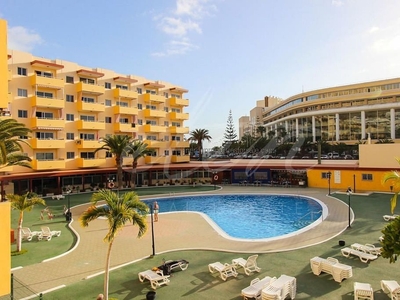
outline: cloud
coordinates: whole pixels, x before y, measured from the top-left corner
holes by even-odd
[[[374,33],[380,30],[380,28],[376,26],[371,27],[368,31],[368,33]]]
[[[174,55],[183,55],[192,50],[192,49],[199,48],[188,41],[180,40],[171,40],[166,46],[166,50],[163,52],[158,52],[151,54],[154,56],[158,57],[162,57]]]
[[[170,15],[164,15],[158,16],[154,19],[157,23],[159,29],[168,36],[170,36],[174,39],[166,43],[166,51],[156,52],[151,55],[161,57],[172,55],[182,55],[198,47],[190,43],[190,35],[194,33],[197,34],[202,34],[201,23],[205,17],[210,15],[217,10],[215,5],[211,2],[215,0],[176,0],[176,7],[170,11]]]
[[[344,2],[340,0],[332,0],[332,5],[335,6],[339,7],[344,5]]]
[[[13,27],[9,27],[8,32],[8,48],[12,49],[29,52],[37,45],[39,45],[43,43],[41,36],[33,31],[21,26],[17,26]]]

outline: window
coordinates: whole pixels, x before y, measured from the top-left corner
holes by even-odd
[[[52,99],[53,97],[53,93],[45,92],[37,91],[36,94],[36,96],[43,98],[48,98]]]
[[[169,125],[169,121],[164,121],[164,126],[168,127]]]
[[[164,141],[169,141],[169,136],[164,136]]]
[[[169,156],[169,150],[164,150],[164,154],[165,156]]]
[[[168,98],[169,94],[165,92],[164,93],[165,98]]]
[[[174,112],[180,113],[182,111],[180,109],[176,108],[171,108],[171,111]]]
[[[83,102],[88,103],[95,103],[95,99],[93,98],[87,97],[83,97],[81,98]]]
[[[118,101],[117,100],[116,105],[123,107],[128,107],[128,103],[126,102],[122,102]]]
[[[157,140],[157,136],[148,136],[147,135],[146,140],[155,141]]]
[[[172,153],[172,155],[181,156],[181,150],[173,150]]]
[[[111,83],[109,82],[105,82],[105,89],[111,89]]]
[[[75,152],[69,152],[65,153],[67,154],[67,159],[74,159],[75,157]]]
[[[95,117],[94,116],[90,116],[82,115],[80,116],[80,120],[87,121],[95,122],[93,121],[95,121]]]
[[[70,76],[66,76],[66,83],[74,83],[74,77]]]
[[[168,107],[164,107],[164,111],[167,112],[169,112],[169,108]]]
[[[17,70],[17,74],[23,76],[27,76],[27,70],[26,68],[18,67]]]
[[[93,79],[80,77],[80,82],[84,82],[84,83],[93,85],[95,84],[95,80]]]
[[[157,122],[154,120],[148,120],[147,119],[146,124],[154,125],[157,125]]]
[[[143,120],[142,119],[138,119],[138,123],[139,125],[143,125]]]
[[[95,157],[95,156],[94,152],[81,152],[80,157],[84,159],[94,159]]]
[[[17,95],[21,97],[27,97],[28,94],[26,89],[22,89],[18,88]]]
[[[53,119],[53,113],[49,112],[42,112],[38,111],[37,113],[36,111],[36,116],[37,118],[46,119]]]
[[[66,120],[69,121],[74,121],[74,114],[66,114]]]
[[[125,124],[126,124],[130,123],[128,118],[120,118],[120,123]]]
[[[362,174],[362,180],[368,181],[372,181],[373,179],[373,178],[372,174]]]
[[[80,139],[87,140],[89,140],[94,141],[95,139],[95,134],[91,133],[90,134],[82,133],[80,135]]]
[[[52,78],[53,78],[53,74],[49,72],[41,71],[35,71],[36,75],[43,77]]]
[[[116,88],[118,88],[122,90],[128,90],[128,87],[124,85],[116,85]]]
[[[156,91],[154,90],[146,90],[146,94],[151,94],[156,95]]]
[[[182,125],[178,122],[172,122],[172,126],[180,127]]]
[[[110,123],[108,124],[112,123],[112,118],[110,117],[105,117],[105,123]]]
[[[43,161],[48,160],[54,160],[54,154],[52,153],[37,153],[36,155],[36,159],[39,160]]]
[[[68,95],[67,93],[66,98],[66,102],[74,102],[74,95]]]
[[[138,135],[138,140],[143,141],[143,136],[142,135]]]
[[[29,117],[27,115],[27,110],[18,110],[18,117],[21,118],[25,118]]]
[[[157,110],[157,107],[153,105],[146,105],[146,109],[155,110]]]
[[[69,140],[74,140],[74,133],[67,133],[66,135],[66,139]]]
[[[142,104],[138,103],[137,106],[138,109],[141,110],[142,110]]]
[[[113,157],[111,152],[107,151],[106,152],[106,158],[112,158]]]
[[[142,88],[137,88],[137,92],[138,94],[142,94]]]
[[[35,136],[37,137],[35,138],[42,139],[53,139],[54,137],[54,133],[50,132],[36,132]]]
[[[172,141],[180,141],[181,137],[179,136],[172,136],[171,139],[172,137]]]
[[[105,106],[112,106],[112,101],[108,99],[106,99],[105,102]]]

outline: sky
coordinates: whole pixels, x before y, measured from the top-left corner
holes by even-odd
[[[191,129],[208,129],[212,138],[211,143],[205,143],[204,147],[220,146],[223,142],[230,110],[238,133],[238,119],[249,114],[258,101],[269,95],[285,99],[300,93],[323,88],[376,80],[400,77],[400,1],[396,0],[174,0],[83,0],[56,1],[50,0],[1,0],[0,17],[8,22],[8,49],[26,51],[40,57],[72,61],[86,67],[110,69],[122,74],[142,76],[150,80],[166,81],[189,90],[185,97],[190,100],[190,106],[184,111],[190,113],[190,120],[184,124]]]

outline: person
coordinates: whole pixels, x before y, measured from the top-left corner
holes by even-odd
[[[154,217],[154,221],[157,222],[158,220],[159,206],[156,200],[153,205]]]

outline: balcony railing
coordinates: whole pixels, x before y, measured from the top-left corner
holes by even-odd
[[[188,155],[172,155],[171,158],[171,163],[179,163],[190,162],[190,156]]]
[[[168,143],[162,140],[145,140],[144,143],[148,144],[148,147],[153,148],[166,148],[167,144]]]
[[[168,129],[169,133],[177,134],[185,134],[189,133],[189,127],[172,126],[168,127]]]
[[[189,113],[183,113],[173,112],[169,112],[169,118],[172,120],[189,120]]]
[[[40,127],[53,129],[57,130],[65,127],[65,121],[62,119],[56,119],[40,118],[36,117],[34,118],[30,118],[31,127],[34,128],[40,128]]]
[[[92,84],[87,83],[83,82],[80,82],[75,84],[76,86],[76,91],[79,92],[98,95],[103,94],[104,94],[105,90],[105,87],[103,86]]]
[[[29,140],[29,143],[33,149],[61,149],[65,148],[65,140],[63,139],[45,139],[33,138]]]
[[[31,97],[31,106],[34,107],[43,107],[60,109],[65,107],[65,101],[63,100],[51,98],[42,97],[38,96],[35,96]]]
[[[87,168],[100,167],[104,162],[105,164],[105,159],[101,159],[97,158],[90,159],[78,158],[77,160],[77,164],[79,168]]]
[[[170,143],[171,148],[188,148],[189,146],[189,141],[171,141],[171,145]]]
[[[100,147],[102,147],[101,146],[97,140],[89,140],[79,139],[74,141],[77,146],[77,148],[82,149],[96,149]]]
[[[135,91],[126,90],[118,88],[117,88],[113,90],[114,97],[117,98],[137,99],[138,97],[138,93]]]
[[[62,89],[64,86],[65,85],[64,80],[52,77],[46,77],[35,74],[31,76],[30,75],[30,79],[31,85],[35,85],[45,87],[56,89]]]
[[[127,107],[116,105],[117,106],[113,106],[113,113],[116,114],[134,115],[137,115],[138,113],[138,108],[136,107]]]
[[[165,118],[167,113],[164,111],[160,110],[144,109],[143,112],[145,118],[153,117],[154,118]]]
[[[146,156],[145,159],[145,163],[148,164],[164,164],[169,161],[169,157],[167,156]]]
[[[165,133],[167,131],[167,127],[163,126],[147,124],[141,126],[143,131],[146,133]]]
[[[189,106],[189,100],[187,99],[175,98],[177,97],[171,97],[173,98],[169,98],[170,105],[175,106]]]
[[[139,100],[146,102],[153,102],[160,103],[164,103],[166,98],[164,96],[158,95],[147,93],[145,94],[143,94],[139,95]]]
[[[78,120],[74,122],[76,122],[76,126],[78,130],[105,130],[105,123],[100,121],[92,121]]]
[[[133,123],[114,123],[114,131],[117,132],[137,132],[138,130],[135,124]]]
[[[104,104],[87,102],[82,101],[78,101],[77,103],[77,107],[78,111],[86,111],[99,112],[103,112],[105,111],[105,107]]]
[[[43,160],[33,159],[31,163],[32,169],[37,171],[44,170],[64,169],[65,167],[65,160],[61,159],[47,160]]]

